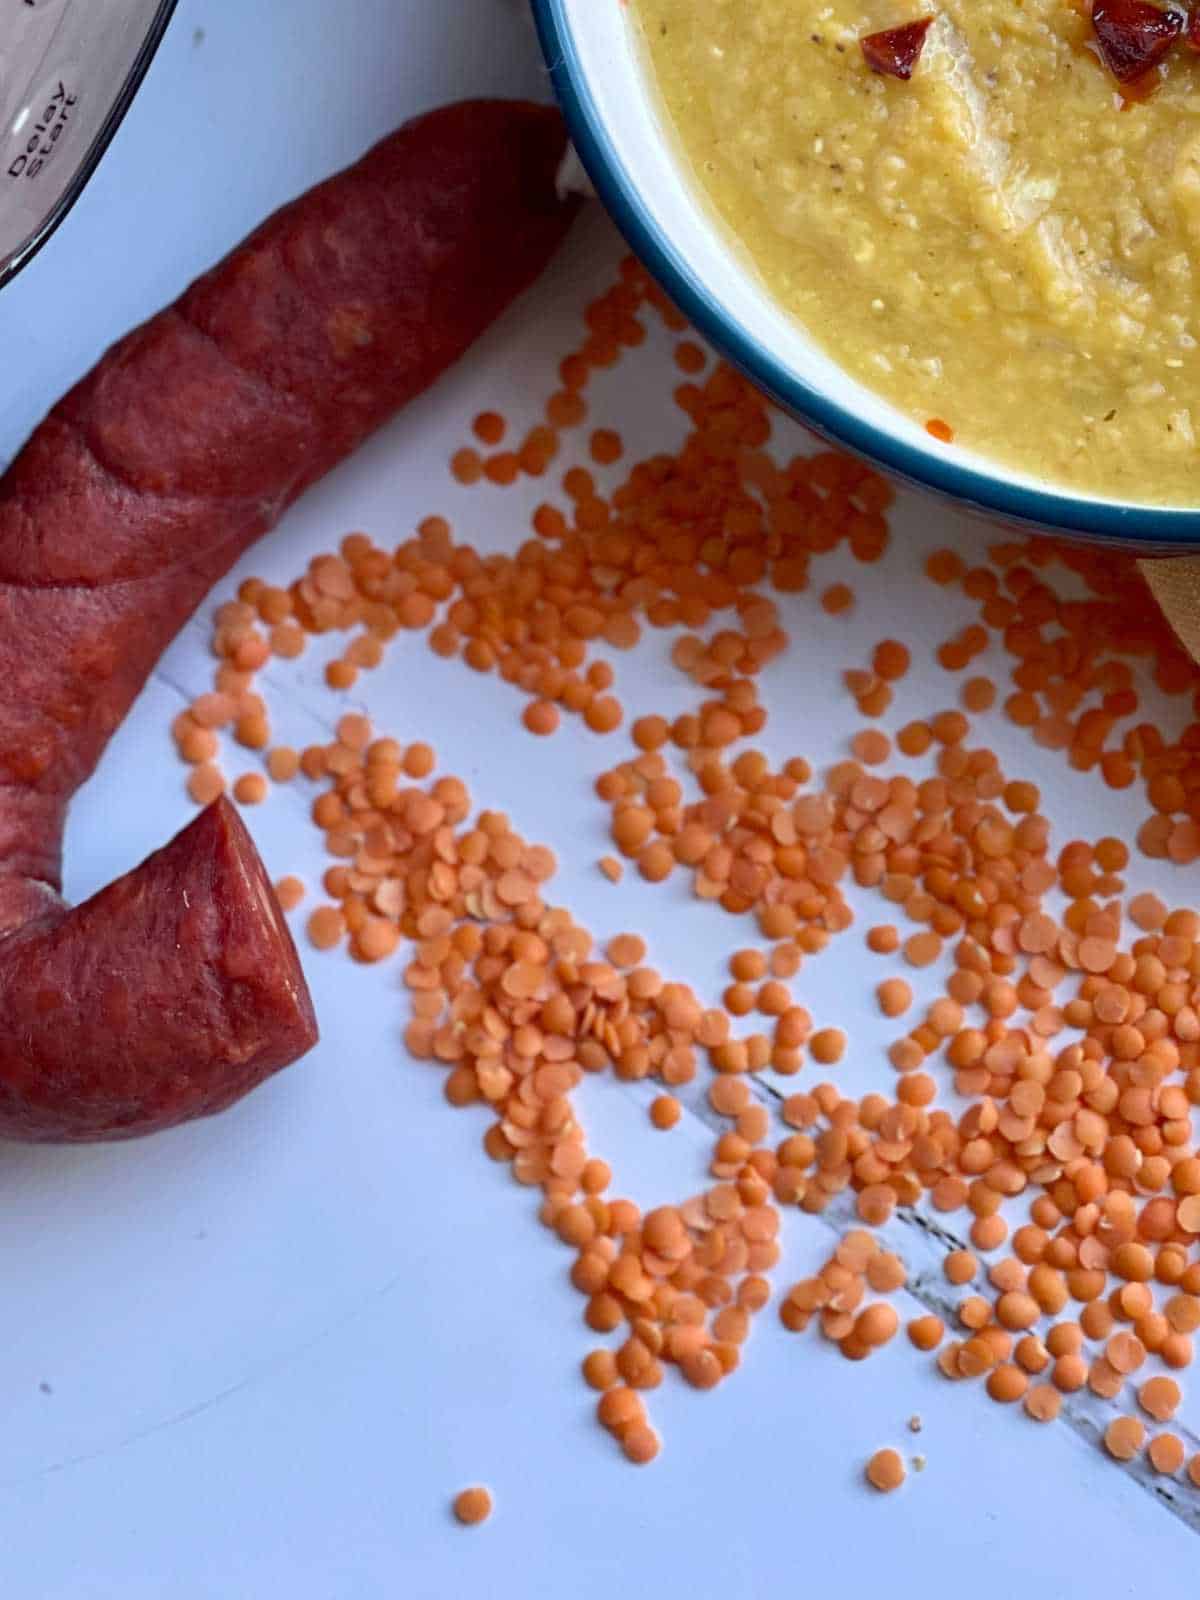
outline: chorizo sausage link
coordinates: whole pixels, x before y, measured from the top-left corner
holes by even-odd
[[[556,111],[519,103],[476,101],[440,109],[400,129],[353,166],[277,213],[173,306],[119,342],[49,414],[0,482],[0,1135],[48,1141],[131,1136],[219,1108],[311,1047],[317,1032],[296,953],[250,839],[231,808],[220,801],[136,871],[72,912],[59,899],[61,840],[68,801],[93,768],[163,650],[211,587],[300,494],[442,373],[542,269],[571,219],[554,186],[566,138]]]

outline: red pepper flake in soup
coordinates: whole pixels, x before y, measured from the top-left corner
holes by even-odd
[[[1092,11],[1092,21],[1097,43],[1104,62],[1119,83],[1128,84],[1141,78],[1163,59],[1182,31],[1184,18],[1180,12],[1160,9],[1146,0],[1095,0]]]
[[[931,436],[940,441],[948,444],[954,441],[954,430],[943,420],[939,418],[931,418],[925,424],[925,429]]]
[[[924,47],[926,33],[933,19],[927,17],[890,29],[865,36],[860,40],[860,47],[868,66],[874,71],[904,80],[910,79]]]

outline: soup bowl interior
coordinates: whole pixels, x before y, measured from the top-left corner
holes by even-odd
[[[660,108],[631,9],[621,0],[531,0],[542,46],[579,155],[601,197],[632,247],[685,314],[716,348],[786,409],[827,438],[864,456],[891,474],[1001,521],[1124,546],[1146,556],[1200,549],[1200,511],[1132,504],[1078,494],[931,437],[921,425],[847,374],[771,296],[737,242],[726,233],[694,181]]]

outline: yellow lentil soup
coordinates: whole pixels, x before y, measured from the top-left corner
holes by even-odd
[[[1194,504],[1200,499],[1196,430],[1200,427],[1200,367],[1193,248],[1200,235],[1200,57],[1180,38],[1151,66],[1105,57],[1097,18],[1054,0],[632,0],[665,108],[699,184],[784,308],[806,325],[846,370],[929,428],[949,452],[964,445],[1065,488],[1151,504]],[[932,16],[908,80],[873,69],[863,39]]]

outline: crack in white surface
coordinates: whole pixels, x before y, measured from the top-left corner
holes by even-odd
[[[958,1300],[942,1269],[946,1256],[957,1249],[977,1253],[968,1240],[959,1235],[946,1217],[930,1215],[914,1208],[899,1207],[885,1225],[870,1225],[870,1231],[903,1261],[909,1276],[903,1292],[945,1321],[949,1338],[958,1327]],[[1187,1527],[1200,1535],[1200,1494],[1185,1481],[1155,1472],[1144,1449],[1130,1462],[1119,1462],[1105,1455],[1106,1463],[1121,1471]],[[1057,1419],[1090,1448],[1103,1453],[1103,1434],[1111,1421],[1138,1408],[1105,1400],[1086,1388],[1075,1393],[1062,1395],[1062,1408]],[[853,1194],[846,1190],[819,1213],[797,1213],[822,1226],[836,1239],[848,1229],[868,1226],[858,1217]],[[710,1109],[706,1100],[689,1096],[685,1108],[707,1127],[719,1132],[727,1131],[732,1121]],[[777,1111],[785,1095],[771,1084],[753,1079],[749,1081],[759,1103]],[[1186,1444],[1187,1460],[1200,1453],[1200,1435],[1174,1419],[1169,1428]],[[958,1382],[981,1391],[982,1383],[964,1379]],[[780,1297],[777,1292],[771,1303],[776,1308]],[[780,1208],[788,1215],[797,1208]]]

